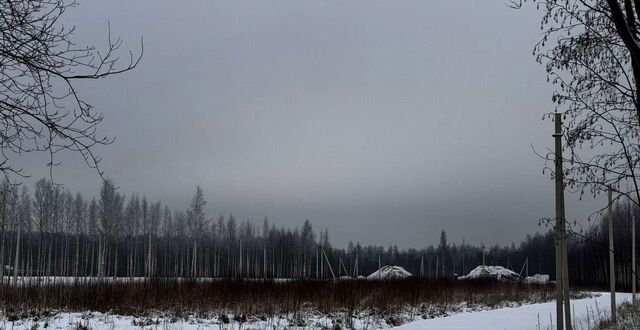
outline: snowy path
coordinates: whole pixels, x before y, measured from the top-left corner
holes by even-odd
[[[451,330],[472,329],[476,330],[493,329],[555,329],[555,302],[528,305],[512,308],[505,308],[494,310],[455,314],[447,317],[416,321],[394,328],[400,330],[427,329]],[[574,325],[575,330],[589,329],[598,320],[610,315],[610,293],[602,293],[599,297],[576,300],[571,302]],[[631,294],[623,293],[617,293],[616,298],[616,304],[631,300]]]

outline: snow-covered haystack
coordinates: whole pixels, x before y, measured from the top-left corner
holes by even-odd
[[[520,280],[520,276],[515,272],[502,266],[486,266],[480,265],[471,271],[466,275],[457,278],[461,280],[472,279],[496,279],[502,281],[516,281]]]
[[[404,279],[413,275],[407,271],[403,268],[399,266],[388,266],[388,265],[381,268],[367,277],[367,279],[372,280],[385,280]]]
[[[532,276],[527,276],[525,279],[525,283],[526,283],[533,284],[531,283],[540,284],[545,284],[549,282],[549,275],[547,274],[536,274]]]

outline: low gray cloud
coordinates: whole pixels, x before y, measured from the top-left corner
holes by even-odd
[[[544,163],[533,154],[531,145],[543,150],[551,145],[552,122],[539,120],[543,113],[553,109],[544,69],[536,64],[530,52],[539,37],[539,13],[531,7],[516,11],[499,1],[192,1],[113,0],[94,2],[81,1],[79,7],[67,12],[68,23],[78,25],[77,40],[105,44],[108,21],[113,33],[125,38],[124,47],[137,51],[139,38],[144,35],[145,54],[139,69],[111,79],[86,82],[79,86],[86,99],[105,115],[103,131],[117,138],[116,143],[100,150],[107,175],[115,180],[124,193],[140,193],[178,209],[186,206],[197,184],[205,189],[209,216],[232,213],[238,218],[260,221],[266,214],[276,223],[290,227],[310,218],[317,228],[328,228],[334,242],[340,246],[349,240],[417,247],[437,242],[441,228],[449,232],[450,240],[510,244],[539,229],[538,218],[553,215],[553,183],[541,173]],[[73,190],[97,194],[98,178],[93,170],[84,168],[78,155],[66,155],[54,178]],[[596,208],[593,201],[580,202],[569,196],[568,217],[580,219]],[[39,157],[25,157],[22,165],[36,178],[48,173]]]

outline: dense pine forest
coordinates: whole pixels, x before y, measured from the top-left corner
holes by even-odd
[[[396,246],[387,247],[350,242],[346,248],[332,247],[327,229],[317,233],[308,219],[297,228],[285,228],[274,225],[266,217],[258,223],[248,220],[238,220],[231,214],[211,218],[203,211],[207,200],[199,186],[186,210],[172,210],[167,206],[136,195],[124,196],[111,181],[104,181],[97,198],[88,198],[79,193],[73,194],[43,178],[36,183],[32,194],[26,186],[15,186],[3,181],[0,208],[0,256],[3,266],[0,275],[8,281],[19,276],[128,277],[178,277],[331,279],[343,276],[366,276],[385,264],[401,265],[415,275],[426,277],[449,277],[465,273],[481,264],[506,266],[524,275],[538,273],[554,275],[554,237],[550,229],[544,234],[529,235],[520,245],[482,247],[449,242],[443,229],[439,244],[420,249],[400,249]],[[570,240],[569,258],[572,284],[594,286],[607,284],[608,253],[604,223],[601,219],[588,229],[574,230]],[[630,284],[630,205],[622,204],[615,208],[617,274],[619,283],[624,286]]]

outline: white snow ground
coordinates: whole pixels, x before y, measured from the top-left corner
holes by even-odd
[[[398,330],[430,329],[447,330],[455,330],[472,329],[476,330],[495,329],[536,329],[543,330],[556,328],[555,302],[526,305],[518,307],[456,314],[445,317],[416,321],[397,327]],[[598,321],[610,316],[610,293],[602,293],[601,296],[571,301],[573,326],[577,330],[586,330],[594,326]],[[615,300],[618,305],[631,300],[631,294],[625,293],[618,293]]]
[[[94,312],[74,313],[63,312],[47,317],[43,317],[38,320],[24,319],[13,321],[0,318],[0,328],[17,330],[40,329],[67,329],[72,330],[84,327],[95,330],[128,329],[161,329],[166,330],[227,329],[231,330],[240,329],[331,329],[335,320],[316,312],[305,313],[299,317],[303,320],[302,324],[289,318],[253,319],[243,323],[239,323],[231,317],[226,324],[218,316],[192,315],[184,319],[177,319],[158,317],[137,317],[106,314]],[[430,329],[446,330],[529,329],[545,330],[555,328],[555,303],[551,302],[503,308],[492,310],[462,312],[448,316],[410,322],[393,329],[403,330]],[[572,309],[574,330],[586,330],[610,315],[610,295],[602,292],[601,296],[572,301]],[[360,315],[353,320],[353,329],[381,329],[391,327],[384,320],[370,318],[366,315]],[[631,294],[620,293],[616,295],[618,304],[631,300]]]

